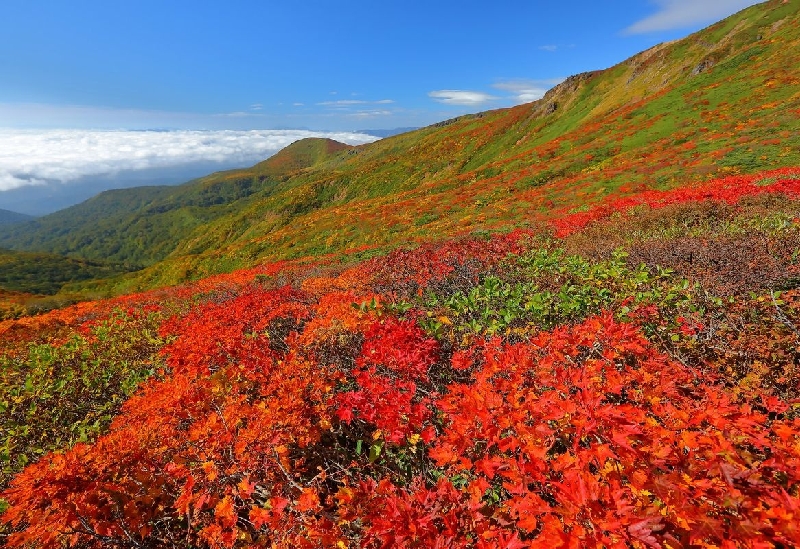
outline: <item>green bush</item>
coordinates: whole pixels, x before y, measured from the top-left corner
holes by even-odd
[[[75,443],[89,441],[104,431],[121,405],[140,383],[154,373],[157,367],[157,353],[164,343],[157,331],[161,316],[157,313],[131,315],[121,311],[91,328],[85,335],[74,334],[64,342],[30,344],[25,356],[0,356],[0,487],[4,486],[15,472],[47,452],[69,447]]]

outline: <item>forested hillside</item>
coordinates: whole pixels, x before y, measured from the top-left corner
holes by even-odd
[[[0,225],[6,225],[20,223],[31,220],[34,217],[7,210],[0,209]]]

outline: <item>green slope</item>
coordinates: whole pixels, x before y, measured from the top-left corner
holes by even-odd
[[[42,253],[12,251],[0,249],[0,294],[4,292],[20,292],[44,295],[53,295],[59,292],[65,284],[94,279],[110,277],[127,271],[124,266],[106,263],[80,260]]]
[[[71,227],[68,234],[49,239],[43,230],[2,232],[0,245],[137,262],[151,267],[113,283],[117,291],[175,282],[248,265],[267,259],[334,253],[363,245],[391,247],[417,239],[534,224],[572,208],[580,208],[613,194],[627,194],[643,187],[662,188],[721,175],[800,164],[800,80],[796,69],[800,53],[800,3],[774,0],[750,8],[680,41],[658,45],[606,70],[574,76],[550,91],[542,100],[530,104],[463,117],[359,147],[333,149],[320,142],[301,142],[254,168],[213,175],[169,191],[136,210]],[[210,200],[197,202],[204,191]]]

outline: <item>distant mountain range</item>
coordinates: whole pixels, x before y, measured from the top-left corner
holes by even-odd
[[[796,59],[800,48],[800,3],[775,0],[754,6],[681,40],[660,44],[610,68],[572,76],[533,103],[460,117],[356,147],[323,139],[301,140],[253,168],[220,172],[173,187],[143,187],[105,192],[83,203],[32,221],[0,227],[0,247],[62,255],[89,261],[110,261],[143,270],[101,285],[119,291],[173,283],[277,259],[336,253],[362,247],[389,248],[423,239],[530,225],[584,208],[614,195],[622,196],[645,188],[665,189],[718,176],[800,165],[800,99]]]
[[[7,225],[19,223],[35,219],[34,217],[29,215],[19,213],[3,209],[0,209],[0,225]]]

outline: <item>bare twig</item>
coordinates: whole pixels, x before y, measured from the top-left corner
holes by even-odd
[[[770,290],[771,298],[774,306],[776,310],[776,317],[788,328],[793,332],[798,340],[800,340],[800,331],[794,324],[786,315],[780,307],[775,297],[774,291]]]
[[[273,452],[277,464],[289,483],[295,488],[301,491],[305,490],[301,485],[294,481],[286,470],[283,466],[277,453],[273,448]]]

